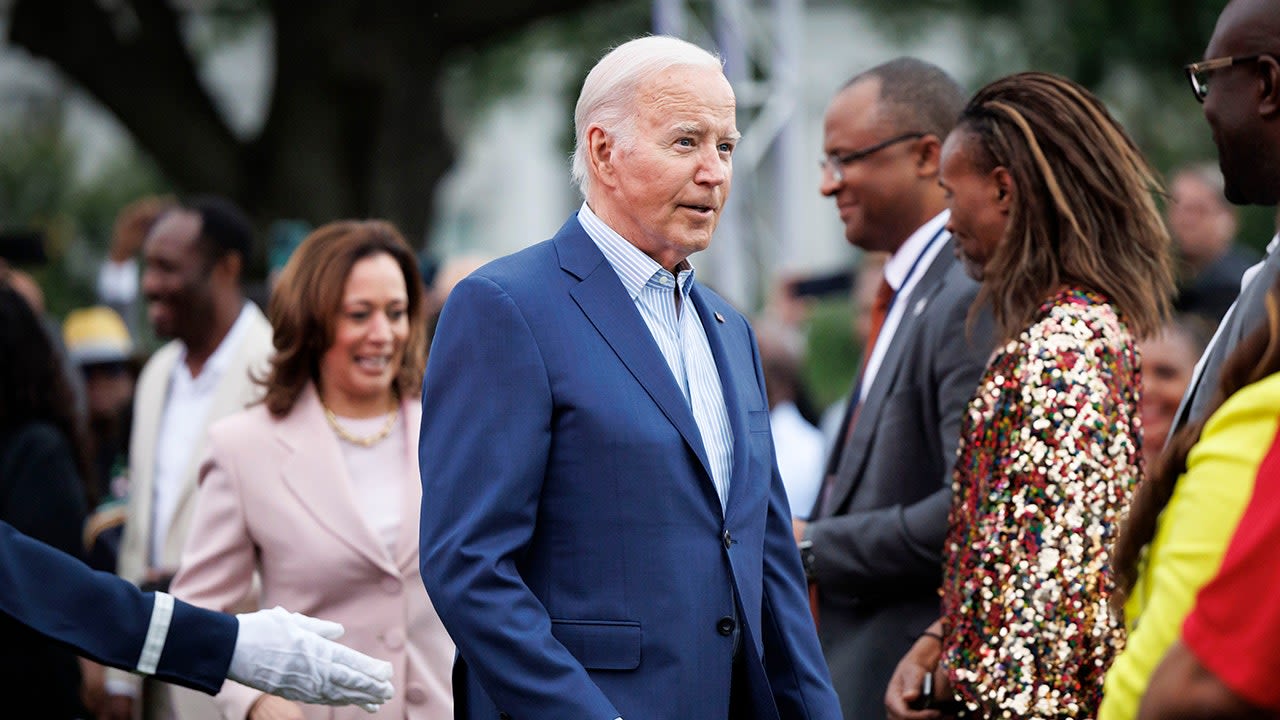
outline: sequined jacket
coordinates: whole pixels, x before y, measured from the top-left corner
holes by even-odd
[[[1123,644],[1123,629],[1107,608],[1113,585],[1108,558],[1118,520],[1141,473],[1139,407],[1140,378],[1134,340],[1107,300],[1094,293],[1066,288],[1041,306],[1037,321],[995,353],[964,418],[955,473],[943,589],[944,663],[960,698],[977,716],[1029,718],[1092,717],[1096,714],[1106,670]]]

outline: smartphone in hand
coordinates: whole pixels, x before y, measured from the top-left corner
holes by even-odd
[[[923,710],[930,709],[933,705],[934,701],[933,692],[933,674],[931,671],[925,673],[922,679],[920,690],[918,696],[909,703],[909,707],[914,710]]]

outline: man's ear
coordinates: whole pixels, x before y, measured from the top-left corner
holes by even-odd
[[[1014,194],[1015,190],[1011,175],[1005,167],[999,166],[992,171],[991,176],[996,186],[996,200],[1002,214],[1009,214],[1014,200]]]
[[[234,286],[239,283],[243,267],[243,258],[239,252],[226,252],[212,264],[211,276],[214,280]]]
[[[936,179],[940,171],[940,156],[942,141],[933,134],[927,134],[918,140],[917,173],[919,177]]]
[[[586,140],[588,172],[593,181],[608,187],[613,187],[616,181],[616,157],[618,149],[614,136],[598,125],[593,124],[588,128]]]
[[[1280,62],[1275,58],[1269,55],[1262,55],[1257,60],[1260,72],[1260,94],[1259,113],[1265,117],[1273,117],[1280,114]]]

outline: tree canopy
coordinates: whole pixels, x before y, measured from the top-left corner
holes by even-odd
[[[602,0],[489,0],[484,3],[406,0],[328,0],[316,4],[278,0],[212,0],[203,3],[162,0],[14,0],[10,16],[10,42],[54,64],[117,117],[173,185],[183,191],[219,193],[234,199],[261,220],[290,216],[318,223],[335,217],[374,216],[390,218],[416,239],[427,225],[434,189],[454,157],[443,123],[442,77],[451,52],[492,44],[533,21],[599,4]],[[250,137],[238,137],[200,79],[197,55],[183,24],[195,12],[267,19],[275,32],[272,89],[264,127]]]

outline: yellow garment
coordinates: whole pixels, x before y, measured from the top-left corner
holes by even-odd
[[[1280,372],[1238,391],[1207,421],[1200,440],[1188,455],[1187,468],[1158,520],[1154,541],[1148,546],[1140,575],[1125,609],[1129,633],[1125,647],[1106,675],[1099,720],[1120,720],[1134,717],[1151,675],[1179,632],[1200,588],[1215,574],[1252,493],[1257,471],[1280,426]]]

